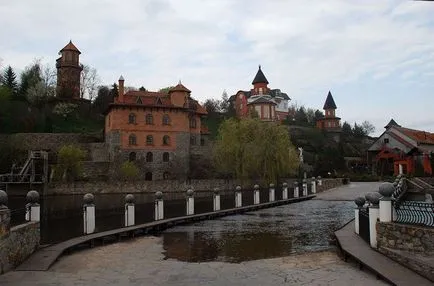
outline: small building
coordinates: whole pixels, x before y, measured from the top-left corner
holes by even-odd
[[[152,180],[186,178],[189,171],[191,153],[206,144],[205,137],[208,133],[206,127],[202,125],[202,117],[207,114],[206,110],[195,100],[190,96],[192,92],[180,82],[167,93],[144,91],[131,91],[125,92],[124,79],[121,75],[119,82],[119,94],[114,103],[110,104],[105,118],[105,140],[108,145],[111,161],[118,165],[128,160],[135,161],[145,179]]]
[[[337,107],[330,91],[329,91],[324,105],[323,107],[325,114],[326,115],[322,118],[316,120],[317,128],[328,131],[339,131],[341,130],[340,119],[342,119],[336,116],[336,111]]]
[[[80,79],[81,73],[83,68],[79,61],[79,57],[81,53],[74,44],[70,41],[66,46],[59,51],[61,57],[56,60],[57,76],[57,85],[56,96],[60,98],[69,99],[80,99]]]
[[[367,157],[374,174],[383,175],[398,175],[400,171],[405,174],[413,174],[421,176],[426,175],[433,175],[432,168],[432,156],[434,156],[434,134],[429,132],[407,128],[400,126],[395,120],[391,119],[389,123],[385,126],[385,132],[369,147]]]
[[[253,88],[248,91],[239,90],[236,94],[232,95],[229,99],[230,102],[234,107],[237,117],[246,117],[254,114],[259,117],[263,121],[278,121],[285,120],[288,115],[288,106],[290,99],[288,95],[279,89],[270,89],[268,86],[269,83],[260,66],[252,82]]]

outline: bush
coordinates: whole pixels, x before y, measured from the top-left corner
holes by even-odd
[[[123,179],[126,180],[136,179],[137,178],[139,174],[139,169],[133,162],[127,161],[121,165],[120,172]]]
[[[65,179],[68,181],[75,180],[81,175],[82,171],[82,162],[85,157],[85,152],[78,147],[73,145],[65,145],[60,148],[57,156],[58,160],[56,167],[54,169],[54,179],[59,180]]]

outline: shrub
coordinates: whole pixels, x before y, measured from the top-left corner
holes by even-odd
[[[121,175],[124,180],[128,180],[135,179],[137,178],[139,174],[139,170],[137,166],[133,163],[135,162],[127,161],[125,161],[121,166],[120,171]]]
[[[85,157],[85,152],[77,146],[71,145],[64,145],[59,149],[58,154],[58,161],[56,166],[54,169],[54,179],[59,180],[65,179],[68,181],[75,180],[81,175],[82,171],[82,162]]]

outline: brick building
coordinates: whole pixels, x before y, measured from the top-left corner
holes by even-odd
[[[57,76],[57,88],[56,93],[57,97],[68,99],[80,99],[80,76],[83,69],[79,61],[79,56],[81,53],[71,41],[58,53],[62,56],[56,60]]]
[[[245,117],[255,112],[259,118],[264,121],[277,121],[286,119],[288,115],[288,104],[290,100],[289,96],[281,91],[280,89],[270,89],[268,86],[269,83],[262,70],[260,65],[255,77],[252,82],[253,88],[248,91],[239,90],[236,94],[231,96],[229,100],[234,107],[237,117]]]
[[[192,151],[197,149],[206,144],[207,129],[202,124],[201,118],[207,114],[205,109],[195,100],[190,96],[191,92],[180,82],[167,93],[144,91],[132,91],[124,92],[124,80],[122,76],[119,80],[119,94],[114,103],[110,105],[105,118],[105,140],[109,148],[110,160],[119,163],[128,160],[136,162],[141,171],[141,175],[147,180],[152,180],[182,178],[188,176]]]

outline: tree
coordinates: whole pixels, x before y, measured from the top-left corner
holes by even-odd
[[[315,121],[316,121],[324,117],[323,111],[322,113],[321,111],[317,109],[315,112]]]
[[[315,110],[311,108],[307,108],[306,113],[307,122],[310,124],[308,125],[315,126],[316,121],[315,114]]]
[[[220,112],[224,113],[228,113],[230,105],[228,95],[225,89],[222,95],[222,97],[220,101],[220,108],[219,106]]]
[[[354,123],[354,128],[353,126],[352,132],[355,137],[362,137],[366,135],[364,130],[361,125],[359,125],[356,123]]]
[[[8,66],[5,70],[3,75],[2,78],[2,82],[3,86],[4,86],[11,90],[11,92],[14,96],[16,94],[18,86],[16,79],[16,75],[11,66]]]
[[[351,125],[347,122],[345,121],[342,126],[342,132],[347,135],[351,135],[352,134],[352,130]]]
[[[100,80],[96,69],[91,67],[87,65],[82,65],[82,71],[80,75],[80,97],[82,98],[86,98],[92,101],[93,101],[96,96],[98,87]]]
[[[366,136],[374,132],[375,132],[375,126],[371,123],[370,122],[365,120],[365,121],[362,122],[361,127],[363,129],[364,133]]]
[[[139,174],[139,170],[137,166],[133,163],[135,162],[128,161],[126,161],[121,165],[120,170],[121,175],[124,180],[130,180],[135,179],[137,178]]]
[[[39,59],[35,59],[33,64],[29,65],[25,69],[21,74],[21,80],[19,89],[19,93],[22,98],[27,97],[27,92],[29,88],[33,87],[38,83],[42,81],[42,72],[41,68],[40,61]]]
[[[275,182],[279,176],[287,175],[296,170],[298,163],[298,158],[294,146],[290,143],[288,132],[284,126],[262,122],[258,119],[250,118],[239,120],[232,118],[223,122],[219,130],[219,137],[215,143],[214,156],[214,160],[218,170],[226,174],[230,174],[236,178],[242,181],[247,179],[258,178],[268,183]]]
[[[82,171],[82,162],[85,157],[85,152],[77,146],[71,145],[64,145],[59,149],[58,154],[57,164],[54,170],[54,177],[59,180],[64,179],[68,181],[75,180],[81,175]]]
[[[145,89],[142,85],[139,89],[139,91],[147,91],[146,88]]]
[[[220,110],[220,105],[221,105],[219,100],[213,99],[207,99],[204,103],[203,105],[208,113],[209,114],[214,114],[219,112]]]
[[[170,86],[162,88],[158,91],[161,93],[168,93],[170,89],[171,89],[175,86]]]
[[[38,108],[41,108],[45,103],[48,99],[55,96],[55,87],[53,86],[46,86],[44,82],[43,81],[39,81],[39,82],[27,89],[27,92],[26,97],[29,102],[30,103]]]
[[[304,124],[308,123],[308,119],[305,108],[302,106],[297,110],[295,115],[295,119],[297,123],[297,124],[306,125]]]
[[[94,102],[93,101],[94,111],[95,111],[99,114],[103,114],[107,109],[109,105],[109,104],[114,102],[114,92],[113,92],[106,86],[100,86],[98,89],[97,96]]]
[[[74,104],[70,103],[59,103],[54,107],[53,112],[54,113],[60,116],[62,116],[66,121],[68,118],[68,116],[76,110],[78,106]]]
[[[111,95],[114,97],[118,97],[119,95],[118,89],[118,85],[115,83],[114,82],[110,91]]]

